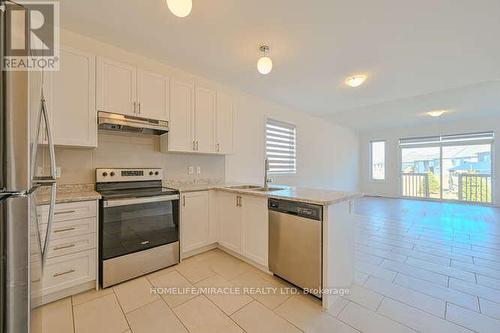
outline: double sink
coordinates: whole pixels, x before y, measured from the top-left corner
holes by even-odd
[[[270,192],[283,190],[285,188],[271,187],[266,188],[261,186],[255,185],[238,185],[236,186],[229,186],[226,188],[234,189],[247,190],[251,191],[266,192]]]

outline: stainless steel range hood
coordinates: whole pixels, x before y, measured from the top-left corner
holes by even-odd
[[[167,133],[169,129],[167,121],[149,119],[135,116],[131,116],[100,111],[98,113],[98,128],[102,130],[129,132],[156,135],[161,135]]]

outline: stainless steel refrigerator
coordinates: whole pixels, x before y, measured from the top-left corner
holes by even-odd
[[[30,89],[32,79],[40,79],[43,74],[39,72],[2,71],[0,82],[0,227],[1,274],[0,311],[1,333],[10,333],[41,332],[42,324],[42,317],[34,308],[40,302],[43,285],[42,273],[53,219],[56,189],[55,174],[55,157],[49,120],[44,102],[42,89]],[[8,39],[24,33],[24,26],[12,26],[8,10],[15,9],[10,2],[7,6],[2,6],[1,15],[1,58],[2,64],[6,55]],[[41,221],[36,212],[37,199],[42,194],[50,198],[49,215],[46,220]],[[40,235],[40,227],[47,227],[47,235]]]

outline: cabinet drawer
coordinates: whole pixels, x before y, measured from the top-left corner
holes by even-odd
[[[97,217],[97,206],[96,201],[85,201],[81,202],[66,203],[56,204],[55,209],[54,218],[54,222],[64,221],[92,217]],[[37,214],[41,222],[42,221],[47,221],[49,209],[49,205],[42,205],[37,210]]]
[[[42,281],[43,289],[43,295],[45,295],[68,288],[76,286],[86,282],[96,280],[96,254],[95,250],[89,250],[74,254],[48,259],[44,268]]]
[[[95,232],[90,234],[85,235],[55,239],[51,239],[48,250],[47,258],[51,258],[83,251],[86,250],[90,250],[95,248]]]
[[[51,242],[60,239],[69,237],[78,236],[84,235],[92,233],[96,234],[96,218],[90,218],[75,220],[61,221],[52,225],[52,230],[50,240]],[[47,224],[40,225],[40,236],[43,242],[45,238],[45,234],[47,229]]]

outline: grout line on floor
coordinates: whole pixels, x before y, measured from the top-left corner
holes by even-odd
[[[70,296],[71,308],[72,324],[73,328],[73,332],[76,333],[75,316],[74,309],[73,298],[74,297]]]
[[[112,290],[114,296],[119,306],[123,316],[127,324],[129,330],[132,331],[130,324],[125,312],[117,294],[116,293],[114,287],[109,287],[113,289]]]

